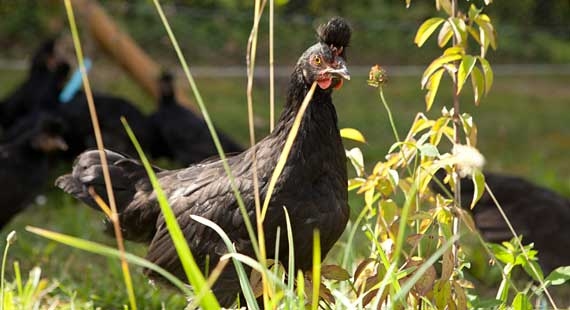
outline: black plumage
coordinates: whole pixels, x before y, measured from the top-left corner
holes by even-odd
[[[541,266],[547,273],[560,266],[570,265],[570,200],[546,188],[537,185],[520,177],[488,172],[485,175],[485,180],[513,226],[518,235],[523,235],[523,244],[534,243],[534,247],[539,253],[539,262]],[[486,192],[472,210],[473,218],[478,229],[487,241],[497,243],[510,240],[514,237],[489,194]],[[470,206],[474,190],[473,182],[469,179],[461,179],[461,190],[462,206]],[[438,187],[432,187],[439,191]]]
[[[286,240],[284,206],[290,215],[293,232],[296,268],[307,270],[312,267],[312,244],[310,237],[315,229],[320,230],[322,258],[326,255],[342,233],[348,220],[349,212],[347,200],[347,177],[345,153],[337,125],[337,115],[331,99],[332,88],[342,85],[337,81],[349,78],[344,59],[339,55],[345,46],[334,45],[340,42],[347,45],[350,35],[350,28],[342,18],[334,18],[333,22],[344,32],[340,39],[330,32],[320,37],[321,41],[307,49],[299,59],[291,76],[286,104],[274,131],[250,149],[228,158],[237,186],[243,198],[251,220],[255,222],[252,170],[254,152],[257,158],[261,200],[265,197],[269,181],[301,103],[315,80],[319,84],[303,117],[298,135],[294,143],[288,160],[274,190],[264,223],[269,258],[274,254],[277,227],[281,227],[281,240]],[[227,176],[220,160],[211,160],[184,169],[168,171],[155,168],[157,175],[199,266],[204,270],[209,258],[209,266],[215,266],[221,255],[227,252],[224,244],[214,231],[191,220],[189,215],[196,214],[216,222],[231,238],[239,252],[253,257],[252,246]],[[146,258],[183,279],[184,273],[157,205],[156,197],[139,162],[111,151],[107,151],[122,226],[126,237],[151,243]],[[56,185],[86,203],[96,208],[85,189],[91,185],[98,193],[105,193],[98,151],[88,151],[79,156],[71,173],[58,178]],[[240,290],[235,270],[230,266],[225,269],[213,287],[213,291],[222,305],[229,306],[234,302]],[[286,266],[289,249],[286,242],[281,242],[280,259]],[[157,275],[147,271],[153,278]]]
[[[150,121],[155,133],[155,137],[152,144],[151,153],[155,158],[162,157],[170,158],[185,166],[199,162],[214,155],[218,154],[207,126],[204,120],[188,109],[177,103],[175,96],[173,84],[173,77],[169,74],[164,74],[161,78],[159,87],[161,95],[158,110],[150,116]],[[244,148],[220,131],[216,130],[225,153],[233,153],[242,152]]]
[[[51,167],[50,154],[57,151],[65,150],[67,146],[61,137],[62,125],[60,120],[50,115],[42,113],[35,113],[22,119],[15,126],[22,129],[18,134],[11,137],[0,144],[0,229],[9,222],[11,218],[30,204],[48,182]]]
[[[102,94],[94,94],[93,98],[96,108],[102,136],[105,146],[125,154],[135,155],[136,152],[129,138],[121,121],[121,117],[125,117],[142,147],[147,150],[150,149],[152,142],[152,132],[150,124],[147,117],[141,112],[130,102],[122,98],[114,96]],[[68,143],[70,148],[67,154],[71,156],[76,156],[87,149],[97,147],[90,114],[85,92],[78,92],[69,102],[60,104],[57,112],[66,123],[65,139]]]
[[[30,114],[40,111],[46,111],[55,110],[58,105],[57,97],[63,86],[69,72],[69,65],[58,57],[55,50],[55,40],[52,39],[45,42],[37,49],[33,55],[27,79],[6,97],[2,101],[0,105],[0,126],[5,130],[7,130],[19,121],[18,120]]]

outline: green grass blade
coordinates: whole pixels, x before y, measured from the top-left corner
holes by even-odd
[[[285,215],[286,223],[287,235],[289,251],[288,255],[287,278],[287,292],[294,292],[295,278],[295,256],[293,235],[292,230],[290,218],[287,210],[284,206],[283,208]],[[285,308],[290,309],[293,305],[291,302],[291,296],[287,296],[286,301]]]
[[[192,76],[188,65],[184,57],[174,34],[158,0],[153,0],[154,4],[169,37],[172,43],[184,72],[192,90],[205,122],[212,137],[214,144],[222,162],[225,171],[229,178],[232,190],[235,196],[246,226],[255,253],[259,258],[259,248],[256,242],[257,238],[243,201],[235,182],[234,178],[222,147],[217,133],[204,103],[202,97]]]
[[[73,40],[73,44],[80,70],[87,101],[91,121],[93,128],[97,148],[99,153],[107,196],[109,200],[110,209],[112,210],[112,215],[110,218],[113,226],[118,248],[121,252],[125,252],[124,241],[122,235],[122,231],[119,225],[115,200],[107,159],[104,155],[104,148],[103,139],[100,128],[90,84],[87,75],[78,29],[76,23],[71,0],[64,0],[66,14],[68,19]],[[129,269],[123,258],[121,260],[121,267],[123,274],[123,278],[127,291],[131,308],[136,310],[137,308],[134,292],[134,287],[132,283]]]
[[[249,282],[249,278],[245,271],[242,264],[239,260],[234,258],[233,262],[239,277],[240,285],[248,306],[248,309],[259,309],[254,293]],[[220,226],[206,218],[200,216],[192,215],[190,217],[197,222],[208,227],[212,229],[221,237],[225,244],[227,248],[229,253],[237,253],[237,252],[233,243],[225,232]]]
[[[190,283],[197,292],[202,291],[207,284],[204,276],[196,263],[177,220],[157,179],[153,169],[138,142],[126,120],[123,116],[121,120],[146,170],[154,190],[169,233],[188,279]],[[218,309],[220,306],[212,292],[209,290],[200,301],[200,305],[205,309]]]
[[[116,258],[120,258],[121,254],[119,250],[111,247],[90,241],[51,231],[35,227],[27,226],[26,230],[47,239],[55,241],[68,246],[107,257]],[[149,269],[158,273],[185,294],[190,296],[192,293],[186,284],[164,269],[152,263],[145,259],[129,253],[125,253],[125,259],[130,263]]]
[[[4,285],[6,281],[5,280],[5,270],[6,262],[10,245],[14,242],[15,238],[15,231],[11,231],[8,235],[6,239],[6,245],[3,252],[0,276],[1,283],[0,284],[0,305],[4,305]]]
[[[309,91],[305,97],[299,110],[295,118],[291,129],[287,137],[285,144],[270,180],[267,191],[264,201],[261,214],[262,219],[264,219],[266,214],[273,191],[278,179],[281,174],[283,170],[291,149],[298,132],[304,113],[309,104],[315,90],[317,84],[314,81]]]
[[[313,287],[312,290],[312,300],[311,307],[313,310],[317,310],[319,302],[319,294],[321,275],[321,253],[320,238],[320,234],[318,230],[315,230],[313,236],[313,259],[312,282]]]

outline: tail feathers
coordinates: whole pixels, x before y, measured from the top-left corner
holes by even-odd
[[[89,192],[89,188],[91,188],[106,201],[108,201],[106,191],[103,170],[98,150],[91,150],[85,152],[78,156],[73,166],[72,173],[60,177],[56,180],[55,185],[76,198],[84,202],[93,208],[100,209]],[[144,168],[138,161],[128,158],[118,153],[107,150],[105,152],[108,164],[111,181],[118,211],[119,212],[128,207],[137,191],[146,189],[150,187]]]
[[[124,239],[141,242],[149,242],[154,234],[156,220],[160,212],[158,205],[152,194],[153,190],[144,168],[140,162],[109,150],[104,150],[107,160],[119,219]],[[107,198],[103,170],[98,150],[90,150],[79,155],[74,164],[72,173],[59,177],[54,184],[64,191],[85,203],[94,209],[101,210],[89,191],[90,187],[107,202]],[[161,169],[154,167],[155,172],[160,172]],[[106,232],[112,232],[109,224]]]

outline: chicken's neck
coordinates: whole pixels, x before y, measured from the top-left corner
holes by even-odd
[[[330,90],[323,90],[317,87],[304,115],[297,135],[288,159],[288,163],[295,163],[296,167],[318,169],[338,169],[342,173],[346,168],[344,150],[338,128],[336,111],[332,101]],[[283,147],[304,99],[308,92],[311,85],[306,84],[301,72],[292,75],[286,106],[270,138],[273,142],[275,153],[279,154]]]

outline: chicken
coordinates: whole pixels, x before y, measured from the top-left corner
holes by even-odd
[[[213,142],[205,121],[186,108],[177,103],[175,97],[172,78],[171,74],[165,74],[161,77],[159,90],[160,88],[161,96],[158,110],[150,117],[150,121],[155,130],[156,136],[152,144],[151,154],[156,158],[164,156],[173,159],[177,162],[185,166],[199,162],[218,153]],[[235,153],[244,151],[241,146],[219,131],[217,131],[221,143],[223,148],[226,153]]]
[[[61,123],[58,119],[50,115],[42,113],[37,113],[24,118],[15,126],[25,129],[18,135],[0,143],[0,228],[7,224],[12,217],[29,205],[47,184],[49,179],[50,159],[50,154],[57,151],[65,150],[67,147],[60,134],[62,130]]]
[[[114,96],[101,94],[94,94],[94,101],[96,108],[101,131],[105,146],[126,154],[134,155],[136,152],[129,138],[121,121],[121,117],[124,116],[134,132],[142,147],[147,150],[150,149],[152,141],[152,133],[149,122],[147,117],[140,112],[132,103],[122,98]],[[72,156],[76,156],[87,149],[96,147],[96,143],[86,96],[84,92],[79,92],[67,103],[60,104],[58,112],[62,119],[65,121],[67,130],[64,135],[65,139],[68,143],[70,148],[67,154]]]
[[[485,176],[485,180],[503,209],[507,217],[512,224],[517,234],[523,236],[523,244],[534,243],[534,248],[538,250],[539,262],[544,271],[548,273],[558,267],[570,265],[570,229],[568,225],[570,221],[570,200],[546,188],[539,186],[519,177],[487,172]],[[473,218],[478,229],[487,241],[497,243],[510,240],[514,237],[489,194],[485,193],[472,210]],[[461,179],[461,190],[462,206],[470,206],[474,190],[473,182],[469,179]],[[437,186],[431,186],[437,191]]]
[[[55,40],[46,40],[33,55],[29,73],[27,79],[18,87],[4,99],[0,105],[0,125],[4,130],[8,130],[22,118],[29,114],[42,110],[47,111],[53,110],[57,108],[57,96],[63,87],[66,78],[69,72],[69,65],[56,56],[55,47]]]
[[[308,48],[299,59],[291,76],[285,107],[273,132],[251,148],[227,159],[251,220],[255,222],[255,213],[252,168],[254,153],[256,157],[261,199],[265,199],[270,179],[302,102],[314,81],[318,86],[302,119],[298,135],[292,147],[289,158],[275,187],[264,222],[268,258],[274,256],[277,227],[281,227],[280,240],[286,240],[285,208],[290,216],[293,234],[295,264],[298,270],[311,270],[313,244],[310,237],[315,229],[320,231],[322,259],[344,231],[349,215],[347,196],[347,172],[345,153],[338,128],[336,111],[331,98],[332,89],[342,87],[342,79],[350,79],[345,62],[345,50],[351,35],[350,26],[338,16],[319,28],[319,42]],[[254,252],[228,178],[220,160],[211,160],[182,169],[169,171],[155,168],[159,182],[165,193],[196,260],[202,270],[215,265],[227,250],[223,242],[214,231],[191,220],[190,215],[199,215],[216,223],[229,235],[239,252],[253,257]],[[147,259],[184,280],[185,275],[157,204],[156,196],[140,163],[113,151],[106,151],[124,238],[149,243]],[[55,185],[93,207],[97,207],[86,190],[92,186],[98,194],[105,194],[101,165],[98,151],[88,151],[77,157],[72,173],[59,177]],[[231,265],[226,267],[212,289],[222,306],[230,306],[241,292],[235,269]],[[279,260],[286,265],[289,249],[286,242],[280,242]],[[156,273],[146,270],[150,277],[157,278]]]

